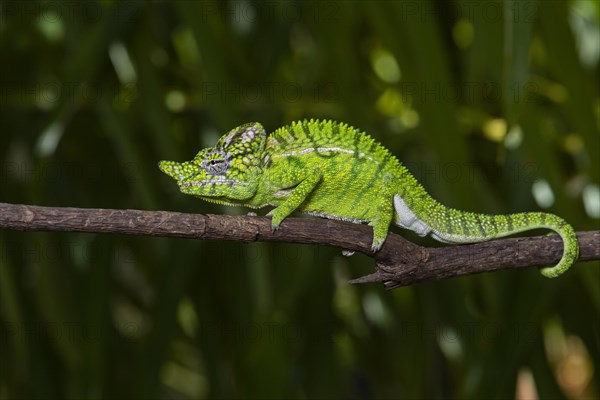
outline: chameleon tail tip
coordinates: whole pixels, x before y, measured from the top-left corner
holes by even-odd
[[[579,256],[579,243],[577,239],[576,233],[573,228],[561,219],[550,214],[552,217],[558,219],[557,224],[560,224],[558,228],[549,227],[559,233],[563,242],[563,254],[559,262],[554,267],[546,267],[539,269],[542,275],[549,278],[555,278],[567,271],[578,258]]]
[[[562,274],[563,270],[557,270],[557,267],[545,267],[547,268],[542,268],[540,269],[540,273],[544,276],[548,278],[553,278],[557,277]]]
[[[540,268],[540,273],[544,276],[550,278],[554,278],[559,276],[566,272],[577,259],[578,257],[578,249],[575,250],[567,251],[563,256],[559,262],[556,266]]]

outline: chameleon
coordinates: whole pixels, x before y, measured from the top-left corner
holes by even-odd
[[[454,244],[482,242],[529,230],[543,228],[552,230],[559,234],[564,244],[561,260],[554,266],[540,268],[545,277],[555,277],[566,271],[578,257],[579,247],[574,229],[563,219],[553,214],[540,212],[527,212],[504,215],[489,215],[463,211],[447,207],[432,198],[403,164],[387,149],[367,134],[346,124],[332,121],[311,119],[294,122],[268,134],[260,123],[248,123],[234,128],[220,138],[215,146],[200,150],[192,160],[184,162],[159,161],[159,169],[176,181],[181,192],[213,203],[254,208],[275,206],[267,215],[272,217],[271,226],[275,231],[285,218],[295,211],[326,218],[368,224],[373,228],[372,252],[376,252],[382,247],[392,223],[422,236],[428,235],[441,242]]]

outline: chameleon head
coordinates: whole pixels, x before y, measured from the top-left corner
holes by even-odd
[[[203,149],[190,161],[180,163],[172,161],[161,161],[158,166],[160,170],[177,181],[181,192],[202,197],[227,197],[226,188],[232,189],[236,186],[247,186],[247,182],[252,181],[252,177],[260,166],[262,153],[264,149],[266,140],[266,134],[261,124],[257,123],[248,123],[233,129],[219,139],[215,147]]]

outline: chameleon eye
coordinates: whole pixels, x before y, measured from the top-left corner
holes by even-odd
[[[200,165],[209,175],[223,175],[227,173],[230,163],[231,163],[232,155],[221,150],[214,150],[208,153],[207,153]]]

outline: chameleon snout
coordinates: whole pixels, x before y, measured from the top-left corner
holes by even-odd
[[[158,164],[159,169],[164,173],[179,182],[184,181],[193,177],[198,174],[198,166],[192,162],[186,162],[180,163],[173,161],[160,161]]]
[[[161,171],[169,176],[174,179],[179,180],[179,175],[181,175],[180,169],[180,164],[172,161],[159,161],[158,166]]]

